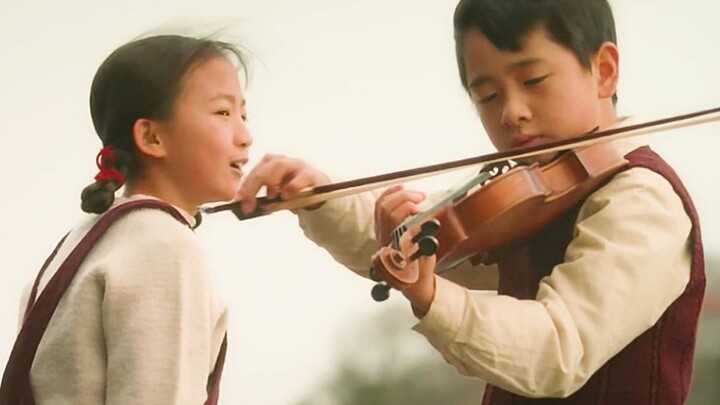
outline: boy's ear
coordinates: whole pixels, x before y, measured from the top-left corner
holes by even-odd
[[[133,136],[136,147],[141,154],[157,158],[161,158],[165,156],[167,152],[162,137],[159,132],[160,128],[157,122],[149,119],[141,118],[136,121],[133,126]]]
[[[617,46],[611,42],[607,41],[600,45],[599,49],[595,54],[594,61],[596,72],[598,88],[598,97],[602,99],[610,98],[616,93],[619,75],[619,54]]]

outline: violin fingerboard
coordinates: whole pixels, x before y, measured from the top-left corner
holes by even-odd
[[[402,225],[397,227],[392,231],[391,240],[391,246],[395,249],[399,249],[400,245],[400,239],[402,236],[407,230],[406,226]]]

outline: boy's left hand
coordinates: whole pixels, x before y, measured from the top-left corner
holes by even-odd
[[[419,273],[419,277],[417,282],[406,287],[401,290],[402,294],[410,301],[414,313],[418,318],[422,318],[429,310],[434,299],[435,291],[435,273],[436,255],[430,256],[422,256],[418,259]]]
[[[416,205],[426,197],[421,193],[405,189],[401,186],[393,186],[383,192],[377,200],[375,206],[375,225],[376,237],[379,243],[384,246],[389,244],[390,231],[409,216],[419,213],[421,209]],[[419,278],[413,285],[400,285],[381,272],[379,275],[392,287],[402,292],[405,297],[410,301],[416,316],[421,317],[427,313],[434,298],[435,288],[435,276],[434,272],[436,260],[435,255],[430,256],[422,256],[418,258]],[[418,249],[410,240],[412,235],[408,234],[402,238],[403,249],[408,256]],[[417,231],[413,230],[408,233]]]

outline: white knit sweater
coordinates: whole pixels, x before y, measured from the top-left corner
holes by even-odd
[[[141,209],[129,213],[115,222],[90,252],[59,304],[40,343],[31,371],[31,381],[37,404],[201,404],[205,401],[208,377],[214,367],[227,325],[227,309],[216,293],[207,268],[205,254],[194,232],[167,213],[156,209]],[[90,215],[74,227],[40,282],[41,291],[73,248],[100,216]],[[183,212],[192,225],[195,219]],[[120,198],[115,205],[129,201]]]

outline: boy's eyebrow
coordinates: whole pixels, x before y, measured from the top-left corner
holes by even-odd
[[[542,61],[543,59],[539,57],[530,57],[525,59],[522,59],[513,63],[507,67],[506,71],[510,71],[529,65],[538,63]],[[488,75],[480,75],[475,78],[469,83],[468,88],[474,88],[480,86],[490,80],[492,78]]]

